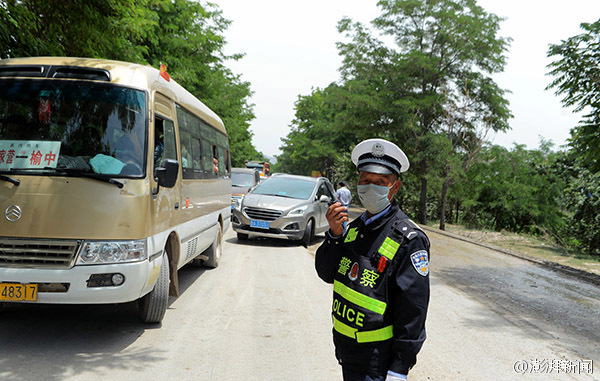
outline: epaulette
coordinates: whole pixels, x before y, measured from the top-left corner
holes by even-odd
[[[410,219],[403,219],[398,221],[398,222],[395,226],[395,230],[403,236],[403,238],[410,241],[411,240],[418,236],[418,234],[415,230],[423,231],[420,227]]]

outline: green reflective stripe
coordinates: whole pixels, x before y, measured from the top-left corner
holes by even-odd
[[[387,304],[386,303],[362,294],[348,287],[336,280],[334,282],[334,291],[347,300],[357,305],[367,309],[373,312],[383,315],[386,309]]]
[[[357,228],[352,228],[348,230],[344,243],[346,243],[351,242],[355,240],[358,234]]]
[[[399,243],[395,242],[395,241],[388,237],[383,243],[379,249],[378,252],[390,260],[394,260],[393,259],[399,247]]]
[[[357,332],[356,335],[357,342],[361,343],[368,342],[383,341],[387,340],[393,337],[393,326],[390,325],[383,328],[377,330]]]
[[[354,339],[356,338],[356,335],[357,329],[351,327],[341,322],[334,317],[333,318],[333,324],[335,331],[336,331],[341,334]]]
[[[343,335],[357,340],[357,342],[362,343],[380,341],[384,341],[389,339],[393,337],[393,326],[387,326],[383,328],[377,330],[365,331],[360,331],[347,325],[333,317],[333,322],[334,330]]]

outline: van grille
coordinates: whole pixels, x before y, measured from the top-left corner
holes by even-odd
[[[78,249],[80,245],[79,241],[30,240],[16,239],[0,239],[0,267],[38,267],[67,268],[71,267]]]
[[[247,216],[253,219],[257,219],[267,221],[273,221],[281,216],[282,212],[278,210],[267,209],[247,207],[243,209]]]

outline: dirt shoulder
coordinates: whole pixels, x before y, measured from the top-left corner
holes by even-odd
[[[447,225],[444,232],[432,226],[422,226],[424,229],[482,246],[531,261],[538,264],[585,279],[600,286],[600,262],[593,259],[567,252],[563,249],[547,241],[538,238],[520,235],[515,233],[474,230],[455,225]]]

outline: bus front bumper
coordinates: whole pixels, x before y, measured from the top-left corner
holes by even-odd
[[[152,290],[154,283],[158,276],[162,258],[157,258],[152,262],[146,261],[131,263],[95,265],[75,266],[68,269],[53,269],[0,267],[0,283],[37,284],[38,290],[36,301],[15,301],[29,303],[74,304],[100,304],[129,302],[137,299]],[[114,285],[111,281],[113,274],[121,274],[124,279],[122,284]],[[0,300],[0,302],[12,302],[14,301]]]

